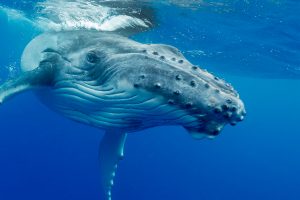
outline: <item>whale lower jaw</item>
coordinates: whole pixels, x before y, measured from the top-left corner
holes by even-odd
[[[169,105],[163,97],[144,90],[137,91],[125,81],[119,81],[119,85],[111,86],[99,86],[80,81],[71,83],[68,81],[59,81],[51,91],[52,100],[47,102],[52,108],[61,113],[68,118],[83,123],[87,124],[107,130],[120,129],[128,132],[132,132],[160,125],[181,125],[189,127],[199,127],[203,124],[198,119],[190,115],[185,111]]]

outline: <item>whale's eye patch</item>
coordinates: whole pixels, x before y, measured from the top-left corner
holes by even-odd
[[[88,52],[86,56],[86,60],[90,63],[97,63],[99,61],[99,57],[95,51],[91,51],[89,52]]]

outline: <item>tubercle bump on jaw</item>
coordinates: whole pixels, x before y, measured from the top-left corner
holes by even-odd
[[[175,84],[173,85],[163,80],[154,78],[149,74],[142,70],[135,75],[132,83],[135,88],[144,89],[148,89],[153,92],[162,93],[165,97],[164,103],[168,104],[169,106],[181,108],[199,121],[203,120],[203,127],[194,129],[194,133],[203,133],[210,137],[214,137],[220,134],[223,128],[227,124],[236,125],[238,122],[243,120],[242,111],[243,105],[238,96],[238,94],[229,83],[227,83],[222,79],[195,65],[190,64],[187,60],[181,57],[171,56],[167,55],[163,51],[150,49],[150,50],[141,49],[142,54],[142,58],[147,56],[148,60],[152,60],[158,63],[154,68],[159,67],[159,63],[168,65],[169,69],[176,69],[169,73],[166,69],[167,78]],[[189,91],[194,91],[198,92],[198,90],[206,94],[203,96],[209,96],[209,103],[204,100],[191,97]],[[199,111],[199,107],[206,116],[199,118],[195,112],[195,110]],[[157,71],[153,70],[150,72],[153,73]]]

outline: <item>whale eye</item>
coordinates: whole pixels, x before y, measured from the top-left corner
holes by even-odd
[[[99,58],[97,54],[95,53],[97,52],[91,51],[89,52],[88,52],[86,56],[86,60],[90,63],[97,63],[99,60]]]

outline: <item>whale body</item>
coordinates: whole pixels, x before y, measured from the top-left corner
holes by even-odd
[[[161,125],[178,125],[183,127],[196,139],[216,137],[227,123],[233,125],[242,120],[246,114],[243,102],[232,86],[219,78],[191,63],[174,47],[162,44],[142,44],[118,34],[93,31],[66,31],[55,33],[45,33],[32,40],[24,50],[21,60],[21,66],[23,73],[18,77],[4,83],[0,88],[0,99],[1,103],[10,97],[24,91],[33,89],[44,104],[72,120],[105,130],[106,133],[100,144],[100,157],[102,181],[105,199],[111,199],[111,190],[118,162],[123,156],[123,149],[126,138],[126,134]]]

